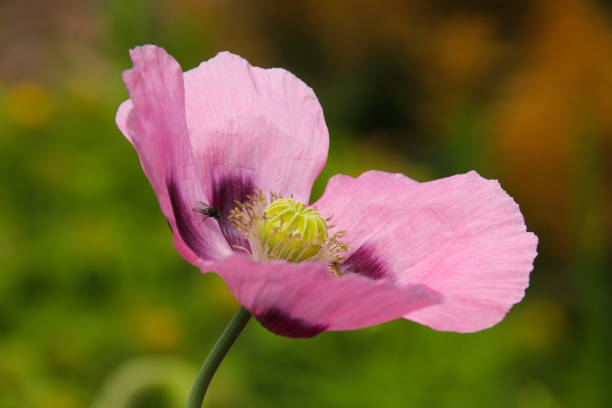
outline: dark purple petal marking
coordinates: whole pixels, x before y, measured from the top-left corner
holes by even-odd
[[[208,244],[200,232],[198,225],[192,218],[193,211],[191,206],[187,206],[183,198],[176,182],[173,177],[169,177],[166,182],[168,191],[169,198],[171,203],[178,232],[185,243],[197,256],[205,260],[211,259],[208,253]]]
[[[252,179],[248,176],[234,175],[236,176],[225,176],[217,180],[213,181],[212,192],[212,199],[210,205],[221,217],[215,218],[218,222],[221,232],[230,246],[238,245],[250,250],[248,243],[240,232],[234,229],[232,223],[227,219],[231,211],[236,205],[236,201],[240,202],[244,202],[248,200],[247,196],[254,194],[255,188]]]
[[[260,323],[264,327],[274,333],[283,336],[293,338],[307,338],[312,337],[326,330],[328,327],[324,325],[310,324],[300,319],[293,318],[281,310],[276,308],[272,308],[262,313],[256,314],[255,317]]]
[[[348,257],[343,263],[341,267],[343,273],[356,273],[370,278],[374,280],[387,279],[392,278],[392,274],[388,272],[388,268],[385,262],[380,257],[376,255],[375,250],[370,246],[364,244],[351,254]]]

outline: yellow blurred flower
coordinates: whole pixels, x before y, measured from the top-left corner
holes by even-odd
[[[568,318],[567,313],[562,304],[556,301],[548,299],[535,299],[527,302],[519,308],[517,308],[513,321],[512,330],[513,335],[516,339],[517,343],[529,349],[537,351],[544,351],[553,349],[560,341],[565,338],[568,327]]]
[[[16,84],[7,91],[5,102],[5,108],[9,118],[17,124],[27,128],[36,128],[44,126],[51,120],[55,107],[55,103],[52,93],[43,85],[35,82],[25,81]]]
[[[43,400],[40,403],[40,408],[85,408],[85,405],[83,404],[74,396],[65,392],[60,391],[56,391],[45,396]]]
[[[160,351],[171,350],[175,349],[182,340],[184,335],[184,329],[179,317],[173,310],[160,307],[148,308],[137,311],[134,317],[135,323],[135,328],[134,332],[140,342],[141,342],[148,348]]]

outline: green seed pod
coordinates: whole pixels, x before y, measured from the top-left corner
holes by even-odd
[[[317,255],[322,246],[328,239],[326,220],[313,208],[305,206],[301,203],[297,203],[290,199],[277,199],[265,208],[263,218],[259,224],[259,235],[263,245],[276,258],[284,259],[290,262],[301,262]]]

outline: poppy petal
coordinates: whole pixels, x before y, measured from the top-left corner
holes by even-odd
[[[331,178],[324,194],[315,205],[323,216],[333,215],[332,223],[339,229],[347,231],[346,239],[353,250],[348,257],[345,269],[378,279],[389,280],[400,286],[411,283],[422,283],[443,295],[444,303],[408,313],[405,317],[438,330],[462,332],[470,332],[485,329],[499,322],[513,305],[522,299],[536,255],[537,237],[526,231],[524,220],[518,206],[495,180],[488,180],[473,172],[423,183],[415,182],[400,174],[369,171],[357,178],[341,175]],[[350,262],[356,253],[357,261]]]
[[[259,263],[244,255],[234,255],[222,260],[205,263],[203,270],[217,272],[226,283],[229,289],[243,306],[247,308],[262,325],[274,333],[288,337],[311,337],[323,331],[356,329],[381,323],[401,317],[409,312],[441,302],[440,296],[425,285],[409,284],[399,287],[387,281],[376,281],[354,274],[337,277],[332,276],[324,264],[317,262],[308,262],[297,264],[279,261],[271,263]]]
[[[173,231],[176,249],[189,261],[197,265],[198,258],[205,259],[217,258],[231,253],[230,248],[223,239],[217,225],[192,209],[204,197],[200,183],[200,177],[194,165],[192,150],[186,127],[183,76],[180,65],[161,48],[150,46],[142,46],[129,51],[135,67],[124,72],[123,78],[131,98],[120,106],[116,118],[118,126],[137,151],[144,171],[149,179],[158,198],[161,208]]]
[[[251,66],[245,59],[226,51],[185,73],[186,120],[192,142],[196,165],[202,172],[204,186],[213,186],[227,179],[247,180],[247,185],[267,193],[271,191],[286,196],[292,195],[299,201],[307,202],[314,182],[324,165],[327,157],[329,138],[321,107],[312,89],[288,71],[281,69],[264,69]],[[234,205],[234,199],[228,203]]]

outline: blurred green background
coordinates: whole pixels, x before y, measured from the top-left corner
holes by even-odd
[[[315,90],[323,107],[331,137],[329,161],[313,192],[318,198],[331,174],[357,175],[370,168],[403,173],[422,182],[474,169],[487,178],[496,178],[521,206],[529,229],[540,237],[539,253],[526,297],[497,327],[475,334],[440,333],[404,320],[353,332],[325,333],[307,341],[278,337],[251,322],[222,365],[207,399],[207,407],[612,407],[612,287],[610,251],[612,152],[612,2],[591,0],[508,1],[364,1],[254,2],[246,0],[82,1],[2,0],[0,9],[0,408],[182,407],[198,367],[237,306],[217,276],[201,274],[174,251],[169,230],[132,148],[116,128],[113,117],[120,102],[127,98],[119,73],[131,66],[127,49],[146,42],[163,46],[188,70],[225,48],[262,67],[280,66],[294,72]]]

